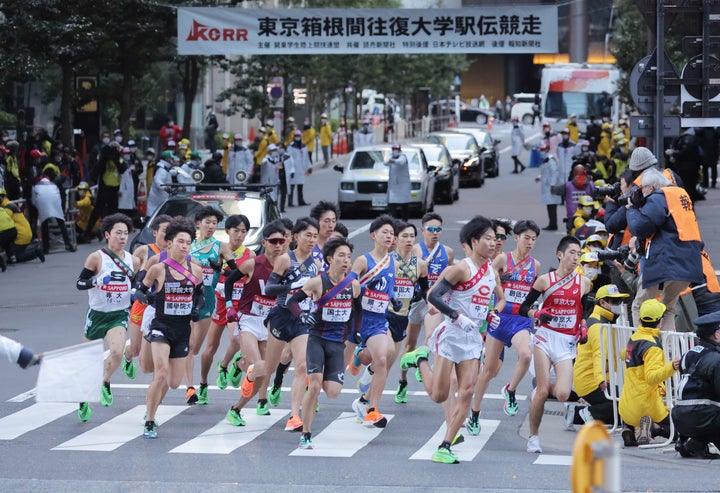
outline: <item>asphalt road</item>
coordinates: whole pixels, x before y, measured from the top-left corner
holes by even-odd
[[[355,422],[350,405],[356,396],[355,377],[347,376],[343,394],[336,400],[320,397],[321,410],[314,423],[315,452],[297,453],[299,434],[283,432],[290,391],[283,391],[283,402],[266,417],[256,416],[252,406],[244,412],[249,426],[236,429],[223,420],[227,409],[240,397],[237,389],[211,389],[209,406],[185,406],[184,391],[171,391],[161,406],[159,440],[142,440],[145,393],[150,376],[141,374],[131,382],[119,371],[112,380],[116,403],[108,409],[94,404],[92,419],[80,424],[73,404],[39,405],[31,396],[38,370],[23,371],[7,362],[0,362],[3,381],[0,392],[0,482],[4,491],[198,491],[340,491],[363,487],[378,491],[488,491],[556,492],[569,490],[569,466],[575,433],[563,430],[561,405],[550,402],[540,431],[544,454],[525,453],[530,376],[519,386],[520,414],[509,418],[503,413],[500,389],[509,378],[516,356],[509,350],[501,373],[491,384],[481,417],[484,432],[453,448],[463,461],[458,465],[437,465],[428,460],[443,426],[442,409],[425,396],[421,386],[411,378],[409,404],[397,405],[392,399],[399,370],[394,366],[379,410],[390,419],[385,430],[368,430]],[[80,343],[88,296],[73,287],[85,257],[99,244],[81,245],[77,253],[50,254],[45,261],[13,266],[0,276],[0,333],[19,340],[40,352]],[[444,218],[443,241],[461,253],[458,234],[463,222],[475,215],[534,219],[542,228],[546,223],[545,208],[539,204],[539,190],[533,179],[537,171],[530,169],[519,175],[510,174],[509,127],[499,124],[493,134],[502,140],[501,174],[481,188],[461,188],[459,203],[435,207]],[[717,463],[681,459],[675,451],[622,449],[622,491],[717,491]],[[711,189],[708,200],[697,205],[697,215],[711,255],[720,259],[717,216],[720,192]],[[339,174],[330,170],[317,170],[308,181],[305,200],[335,200]],[[357,255],[371,247],[366,226],[375,215],[342,220],[350,230]],[[554,250],[561,233],[541,233],[534,255],[547,267],[555,265]],[[309,207],[289,209],[288,217],[295,218],[308,214]],[[504,250],[514,247],[510,239]]]

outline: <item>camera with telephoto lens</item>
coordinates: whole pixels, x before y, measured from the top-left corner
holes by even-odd
[[[613,199],[620,196],[621,191],[619,182],[618,182],[611,185],[602,187],[596,187],[593,194],[595,199],[601,198],[605,196],[608,196]]]
[[[620,206],[625,206],[629,203],[632,196],[635,191],[639,188],[635,185],[634,185],[625,193],[620,195],[615,199],[616,203]]]
[[[615,250],[610,249],[600,250],[596,251],[599,261],[603,261],[616,260],[622,263],[628,256],[630,252],[629,246],[624,245]]]

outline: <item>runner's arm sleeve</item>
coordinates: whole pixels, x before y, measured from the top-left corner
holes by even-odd
[[[135,287],[138,288],[143,284],[142,282],[148,272],[144,269],[141,269],[143,270],[138,271],[135,278]]]
[[[200,311],[204,308],[205,304],[204,286],[201,284],[196,286],[193,294],[193,306],[191,314],[191,320],[197,322],[199,318]]]
[[[268,282],[265,288],[265,292],[269,295],[275,297],[284,294],[288,293],[291,289],[291,285],[286,283],[285,277],[272,271],[268,279]]]
[[[362,315],[363,311],[362,308],[361,295],[353,299],[353,306],[352,325],[354,333],[360,333],[362,325]]]
[[[76,286],[78,290],[88,290],[94,287],[93,277],[94,273],[91,269],[83,268],[76,282]]]
[[[445,279],[438,282],[428,296],[428,301],[443,314],[454,320],[458,318],[459,313],[444,302],[443,296],[451,291],[452,287],[451,283]]]
[[[233,285],[239,280],[246,275],[238,268],[233,270],[232,270],[225,280],[224,288],[225,300],[232,300]]]
[[[427,295],[429,288],[429,282],[428,277],[420,277],[418,280],[419,291],[418,295],[420,299],[425,299]]]
[[[541,295],[540,291],[533,289],[531,289],[524,301],[519,309],[519,315],[525,317],[529,317],[529,312],[532,308],[533,305]]]
[[[303,311],[299,304],[309,296],[303,289],[299,290],[287,301],[286,306],[293,316],[297,317]],[[266,291],[267,294],[267,288]]]

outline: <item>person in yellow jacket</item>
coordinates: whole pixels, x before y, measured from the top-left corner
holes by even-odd
[[[294,135],[295,130],[297,130],[297,125],[294,117],[291,116],[286,119],[286,134],[285,138],[283,142],[284,147],[287,148],[293,143]]]
[[[190,139],[184,138],[178,143],[176,155],[180,158],[181,162],[185,163],[189,161],[192,150],[190,146]]]
[[[664,402],[664,384],[679,368],[680,359],[666,362],[660,340],[660,328],[666,308],[664,304],[653,298],[642,302],[639,314],[640,326],[631,337],[622,353],[625,364],[625,376],[619,404],[619,413],[626,427],[621,433],[625,446],[633,446],[647,444],[655,435],[669,437],[669,412]]]
[[[76,227],[78,231],[78,238],[83,238],[91,236],[89,235],[85,235],[88,224],[88,222],[94,208],[93,196],[91,191],[87,182],[81,182],[77,188],[76,206],[79,212],[76,221]],[[96,223],[94,230],[87,233],[96,233],[98,224]]]
[[[330,154],[332,143],[333,134],[332,132],[332,128],[328,120],[328,117],[326,113],[321,114],[320,135],[320,143],[323,155],[324,163],[324,167],[329,167]]]
[[[268,145],[271,144],[279,144],[280,140],[278,135],[274,128],[274,124],[273,120],[268,119],[266,123],[265,128],[265,133],[267,137],[268,141]]]
[[[258,147],[255,153],[255,162],[256,166],[260,166],[263,160],[268,154],[268,147],[271,143],[269,139],[271,132],[274,133],[274,130],[270,129],[270,131],[264,126],[259,128],[259,133],[262,134]]]
[[[571,114],[568,119],[568,123],[567,123],[565,128],[569,131],[569,139],[573,142],[577,144],[579,141],[579,129],[577,121],[577,114]]]
[[[45,258],[41,244],[38,242],[33,243],[32,232],[30,224],[21,209],[11,202],[8,198],[4,189],[0,189],[0,220],[4,219],[3,214],[10,218],[17,233],[11,246],[11,251],[7,254],[11,263],[18,262],[25,262],[37,258],[44,262]]]
[[[577,394],[587,402],[589,406],[582,406],[574,404],[566,404],[565,415],[565,422],[566,428],[570,429],[576,424],[581,425],[595,419],[608,423],[613,423],[613,402],[605,396],[605,392],[609,383],[609,375],[603,371],[603,356],[605,360],[605,369],[610,368],[608,361],[608,345],[607,338],[601,338],[601,327],[606,324],[613,324],[622,312],[627,309],[623,302],[630,294],[621,293],[615,284],[607,284],[599,288],[595,296],[595,305],[587,321],[588,327],[587,343],[577,345],[577,354],[573,370],[573,385]],[[616,342],[609,347],[618,347]]]
[[[602,157],[608,159],[611,157],[612,141],[612,127],[609,123],[605,123],[602,125],[601,136],[600,141],[599,141],[596,153],[599,157]]]
[[[316,138],[316,132],[314,128],[310,123],[309,118],[305,118],[303,126],[302,137],[302,141],[307,148],[311,164],[312,164]]]

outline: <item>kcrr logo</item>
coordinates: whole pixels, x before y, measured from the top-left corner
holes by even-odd
[[[192,28],[187,38],[187,41],[247,41],[248,30],[244,28],[217,28],[204,25],[195,20],[193,20]]]

